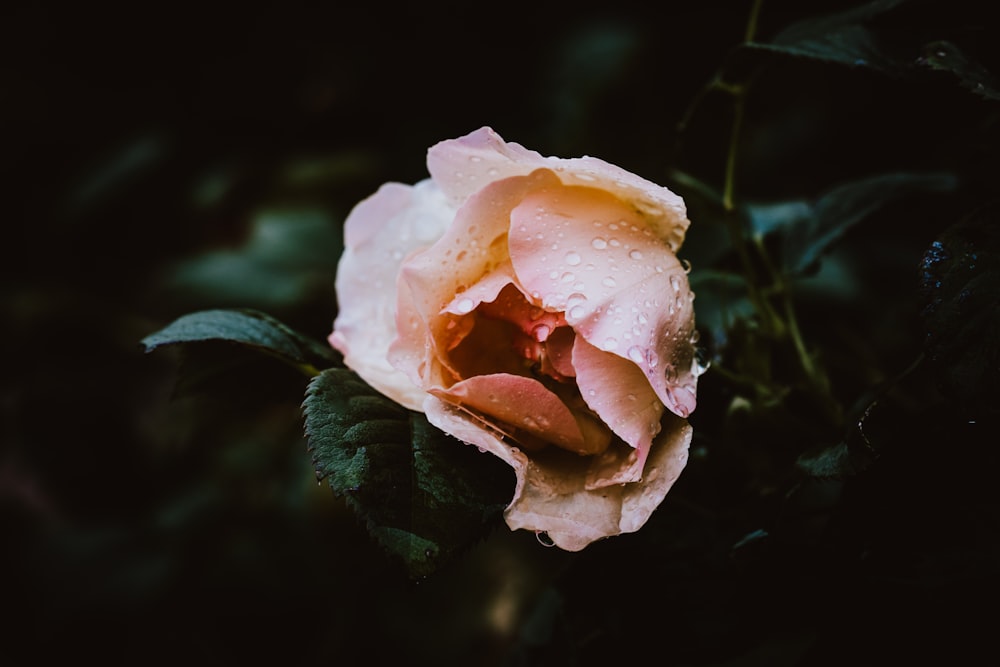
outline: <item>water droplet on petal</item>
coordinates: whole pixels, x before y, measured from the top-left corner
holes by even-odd
[[[543,342],[547,339],[551,332],[551,328],[544,324],[540,324],[532,329],[532,336],[539,342]]]
[[[575,275],[571,272],[564,272],[561,277],[562,282],[567,283],[571,282],[575,280]]]
[[[675,291],[679,291],[680,287],[679,278],[675,275],[671,275],[670,280],[671,287]]]
[[[670,363],[665,364],[664,377],[668,383],[674,383],[677,379],[677,373],[675,367]]]
[[[475,305],[473,300],[467,297],[466,297],[459,300],[456,304],[455,308],[458,313],[463,314],[468,313],[472,311]]]
[[[569,316],[574,320],[578,320],[584,317],[586,313],[585,307],[578,305],[571,307],[568,312]]]
[[[567,265],[571,266],[575,266],[581,263],[581,256],[577,253],[573,251],[569,251],[565,256],[565,261]]]
[[[600,237],[595,237],[591,243],[592,247],[599,250],[607,248],[607,242],[604,238]]]
[[[608,351],[616,349],[618,345],[618,340],[613,337],[609,337],[604,340],[602,347],[603,350]]]
[[[642,349],[638,346],[633,346],[628,349],[627,356],[634,362],[638,364],[644,363],[646,357]]]
[[[641,260],[642,258],[642,252],[636,249],[634,249],[629,252],[629,257],[634,260]]]
[[[682,259],[681,261],[682,267],[685,273],[690,273],[690,272],[692,268],[690,261],[686,259]]]
[[[536,538],[538,542],[542,545],[546,547],[554,547],[555,543],[549,536],[545,531],[536,531]]]
[[[602,285],[609,287],[615,287],[617,283],[613,277],[608,276],[602,280]]]

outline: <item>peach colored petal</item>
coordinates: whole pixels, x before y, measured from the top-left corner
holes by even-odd
[[[526,176],[506,179],[489,184],[467,200],[457,212],[453,223],[439,240],[428,248],[412,255],[400,266],[400,281],[407,284],[407,289],[398,289],[399,298],[408,301],[397,308],[405,316],[399,323],[401,335],[390,346],[389,357],[392,364],[406,373],[413,382],[425,388],[440,386],[449,373],[442,367],[446,351],[438,348],[440,341],[449,339],[448,330],[462,313],[470,313],[476,306],[476,300],[485,297],[489,291],[465,293],[487,277],[492,288],[503,283],[497,273],[508,267],[507,233],[511,210],[530,192],[558,181],[551,173],[543,170]]]
[[[428,150],[427,166],[433,178],[454,202],[460,203],[487,183],[498,179],[527,174],[539,168],[552,169],[566,185],[586,185],[612,192],[647,219],[647,226],[675,252],[682,243],[689,224],[683,200],[668,189],[602,160],[590,157],[569,158],[545,157],[514,142],[506,142],[490,128],[484,127],[460,138],[440,142]]]
[[[637,450],[637,455],[626,464],[619,462],[611,466],[602,466],[602,475],[589,483],[597,486],[637,481],[643,475],[643,468],[653,439],[660,431],[664,407],[642,372],[635,364],[614,354],[600,350],[578,335],[573,348],[572,358],[580,393],[587,405],[626,443]]]
[[[640,529],[663,500],[685,466],[692,432],[686,421],[675,417],[668,417],[665,427],[652,445],[644,477],[637,482],[594,489],[585,488],[589,465],[593,465],[592,457],[579,457],[554,449],[528,456],[518,448],[504,441],[503,436],[456,407],[429,396],[423,407],[430,423],[459,439],[498,456],[513,468],[517,481],[512,499],[505,512],[505,521],[512,530],[523,529],[546,533],[556,546],[568,551],[579,551],[597,540]]]
[[[482,414],[500,423],[500,427],[525,447],[538,449],[530,446],[536,440],[551,443],[580,454],[589,454],[583,435],[572,413],[559,397],[547,389],[538,381],[532,378],[504,373],[488,375],[482,375],[462,380],[446,390],[431,389],[433,394],[451,403],[460,405]],[[523,439],[518,436],[523,433],[528,436]]]
[[[396,333],[397,274],[405,256],[438,240],[454,216],[454,211],[436,185],[428,180],[413,186],[391,183],[383,185],[376,193],[356,205],[345,221],[345,250],[338,266],[336,281],[339,310],[329,342],[344,355],[345,364],[382,393],[408,408],[418,409],[424,398],[424,392],[388,362],[387,352]]]
[[[697,368],[694,362],[694,310],[687,275],[670,248],[648,230],[644,217],[613,195],[593,188],[559,186],[531,193],[511,212],[511,229],[507,244],[518,282],[548,308],[564,310],[567,323],[592,345],[630,361],[642,370],[659,399],[673,412],[685,418],[695,407]]]

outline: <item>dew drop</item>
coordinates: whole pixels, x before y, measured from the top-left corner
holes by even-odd
[[[613,247],[619,247],[621,244],[619,240],[615,238],[611,238],[608,242],[609,245]]]
[[[686,274],[690,273],[690,272],[692,268],[690,261],[686,259],[682,259],[681,261],[682,267],[684,271]]]
[[[604,340],[602,347],[603,350],[608,351],[616,349],[618,345],[618,340],[613,337],[609,337]]]
[[[470,313],[473,309],[475,304],[472,299],[466,297],[459,300],[456,304],[456,310],[461,314]]]
[[[562,282],[567,283],[571,282],[575,280],[575,275],[571,272],[566,272],[562,274],[561,279]]]
[[[571,308],[568,313],[572,319],[577,320],[581,319],[585,316],[586,312],[585,308],[580,305],[576,305]]]
[[[646,357],[642,349],[638,346],[633,346],[628,349],[627,354],[630,359],[637,364],[641,364],[645,361]]]
[[[658,365],[658,356],[655,351],[649,349],[646,360],[650,369],[656,368]]]
[[[496,167],[492,167],[487,170],[487,174],[490,176],[497,176],[499,173],[499,171]]]
[[[554,547],[555,543],[549,536],[545,531],[536,531],[536,538],[539,543],[543,546],[548,547]]]
[[[565,258],[564,258],[567,265],[571,266],[575,266],[580,264],[581,260],[581,256],[577,253],[572,251],[566,253]]]
[[[636,249],[634,249],[629,252],[629,257],[634,260],[641,260],[642,258],[642,252]]]
[[[591,243],[592,247],[599,250],[605,249],[608,245],[606,240],[601,237],[595,237]]]
[[[670,363],[665,364],[664,375],[665,378],[668,383],[674,383],[677,379],[677,373],[675,367]]]
[[[532,330],[532,335],[536,341],[543,342],[547,339],[551,332],[550,327],[544,324],[536,325]]]
[[[670,280],[671,286],[674,291],[679,291],[680,287],[680,283],[678,277],[675,275],[671,275]]]
[[[602,285],[609,287],[615,287],[617,283],[613,277],[609,276],[602,280]]]

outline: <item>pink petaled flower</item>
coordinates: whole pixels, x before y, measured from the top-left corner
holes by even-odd
[[[380,392],[412,410],[423,411],[435,426],[506,461],[518,478],[505,518],[510,528],[545,532],[558,547],[576,552],[598,539],[640,529],[685,467],[692,430],[685,418],[695,409],[697,377],[693,299],[685,269],[676,257],[689,223],[683,201],[671,191],[596,158],[546,158],[483,128],[466,136],[434,145],[428,152],[429,179],[412,186],[390,183],[356,206],[345,222],[345,250],[336,275],[340,310],[329,342],[344,355],[345,363]]]

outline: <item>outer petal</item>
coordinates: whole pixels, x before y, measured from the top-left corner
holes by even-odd
[[[344,357],[345,364],[382,393],[410,409],[419,409],[425,393],[390,364],[387,355],[391,342],[396,336],[397,273],[406,255],[437,241],[454,217],[454,210],[434,183],[427,179],[414,186],[391,183],[383,185],[376,193],[355,206],[345,221],[345,251],[339,263],[336,280],[339,309],[329,341]]]
[[[430,174],[452,200],[459,204],[489,182],[508,177],[527,174],[539,168],[552,169],[566,185],[587,185],[613,193],[644,216],[650,229],[676,252],[682,243],[689,224],[683,200],[668,189],[599,159],[590,157],[570,158],[545,157],[518,144],[506,142],[490,128],[484,127],[460,138],[441,142],[429,149],[427,162]]]
[[[546,307],[565,311],[566,322],[593,346],[626,359],[640,368],[661,401],[673,412],[684,418],[694,409],[697,368],[694,361],[694,311],[687,276],[673,252],[644,226],[646,219],[609,193],[591,188],[560,186],[529,194],[512,212],[508,246],[517,278],[527,292],[537,295]]]
[[[441,367],[446,350],[438,349],[440,342],[451,340],[450,330],[455,328],[458,319],[475,308],[478,300],[488,298],[488,293],[501,282],[496,271],[508,265],[507,235],[511,211],[529,192],[558,182],[553,174],[543,170],[527,176],[507,179],[490,184],[470,198],[457,212],[453,224],[434,245],[410,257],[400,268],[400,280],[408,286],[399,290],[401,316],[398,325],[401,336],[392,344],[389,355],[391,363],[407,373],[414,383],[426,388],[446,387],[448,372]],[[488,276],[491,290],[466,292]],[[512,275],[506,278],[507,282],[514,280]]]
[[[545,450],[550,456],[534,454],[530,457],[505,442],[500,435],[460,409],[429,396],[423,407],[430,423],[459,439],[496,455],[512,467],[517,479],[513,497],[505,512],[505,520],[512,530],[523,529],[545,532],[556,545],[568,551],[579,551],[594,541],[640,529],[664,498],[686,464],[692,430],[685,420],[672,417],[652,446],[644,478],[639,482],[596,489],[585,489],[589,460],[556,450]]]

